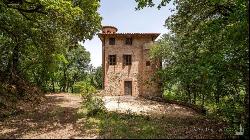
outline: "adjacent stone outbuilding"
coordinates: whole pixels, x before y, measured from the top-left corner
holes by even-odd
[[[117,33],[118,29],[112,26],[103,26],[102,33],[99,33],[98,35],[102,42],[102,56],[103,62],[102,62],[104,78],[104,90],[106,94],[111,95],[121,95],[144,96],[160,96],[160,84],[158,79],[155,75],[155,73],[161,66],[161,61],[157,60],[150,60],[149,55],[149,50],[151,45],[154,41],[160,34],[158,33]]]

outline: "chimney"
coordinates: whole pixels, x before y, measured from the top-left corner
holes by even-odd
[[[115,34],[118,30],[116,27],[112,26],[103,26],[102,29],[102,33],[105,34]]]

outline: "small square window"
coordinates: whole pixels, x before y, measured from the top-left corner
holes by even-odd
[[[127,45],[132,45],[132,38],[126,38],[125,43]]]
[[[115,45],[115,38],[109,38],[109,45]]]
[[[131,55],[123,55],[123,65],[131,65],[132,64],[131,59]]]
[[[146,61],[146,66],[150,66],[150,61]]]
[[[116,65],[116,55],[109,55],[109,65]]]

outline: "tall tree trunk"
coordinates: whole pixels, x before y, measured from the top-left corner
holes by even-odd
[[[195,91],[193,94],[193,99],[192,103],[195,104],[196,104],[196,99],[197,93]]]
[[[66,91],[68,92],[70,84],[69,81],[67,81],[66,86]]]
[[[53,72],[52,83],[52,92],[55,92],[55,83],[54,78],[54,74]]]
[[[218,105],[220,101],[220,97],[219,93],[221,92],[216,92],[215,99],[217,105]]]
[[[218,78],[220,79],[216,82],[216,86],[215,99],[216,105],[218,105],[220,101],[220,95],[222,91],[221,88],[221,83],[220,85],[221,81],[221,78]]]
[[[9,81],[11,78],[12,69],[13,61],[12,63],[13,57],[13,56],[9,58],[7,67],[4,73],[4,77],[1,77],[7,81]]]
[[[187,90],[188,98],[188,103],[191,103],[191,94],[190,85],[188,83],[186,89]]]
[[[204,104],[205,96],[206,95],[202,94],[202,106],[204,109]]]
[[[244,77],[245,89],[246,93],[244,99],[245,112],[244,115],[245,113],[244,120],[244,124],[245,134],[243,135],[248,136],[249,136],[249,69],[246,69],[245,73],[242,75],[244,76],[243,79]]]
[[[71,87],[71,92],[74,93],[73,83]]]
[[[244,118],[245,122],[245,128],[246,132],[245,130],[245,135],[249,135],[249,80],[248,83],[246,86],[246,94],[244,99],[245,109],[245,114]]]
[[[15,78],[18,72],[19,58],[19,51],[20,47],[18,44],[13,48],[12,57],[12,61],[10,65],[10,71],[11,77],[10,77],[13,83],[14,82],[15,82],[16,79]]]
[[[63,73],[63,84],[62,91],[65,92],[66,88],[66,79],[67,81],[66,74],[66,68],[64,68]]]

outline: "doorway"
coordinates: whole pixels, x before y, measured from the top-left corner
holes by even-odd
[[[124,81],[124,95],[132,95],[132,81]]]

